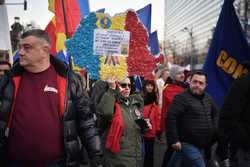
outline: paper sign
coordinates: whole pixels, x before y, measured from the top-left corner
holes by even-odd
[[[105,29],[95,29],[94,32],[94,40],[93,51],[95,55],[115,56],[128,56],[129,46],[130,32],[128,31],[124,31]]]

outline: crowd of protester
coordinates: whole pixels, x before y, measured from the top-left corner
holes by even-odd
[[[84,157],[88,156],[90,165],[94,167],[154,167],[154,146],[156,142],[168,146],[163,157],[162,167],[250,167],[250,145],[249,104],[250,84],[249,73],[234,83],[221,110],[216,106],[209,94],[206,93],[207,77],[201,70],[195,71],[190,71],[178,65],[173,64],[158,68],[151,74],[142,78],[142,90],[135,92],[135,85],[132,78],[127,77],[118,82],[113,76],[105,81],[95,81],[90,90],[86,92],[84,79],[75,73],[65,64],[50,55],[50,41],[48,36],[44,31],[36,29],[25,32],[21,37],[19,47],[20,58],[14,63],[13,68],[7,61],[0,61],[0,167],[78,167],[83,161]],[[83,154],[84,150],[89,154]]]

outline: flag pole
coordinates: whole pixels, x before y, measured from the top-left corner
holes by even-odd
[[[61,0],[63,13],[64,23],[65,30],[66,38],[68,38],[68,29],[67,24],[66,11],[64,3],[64,0]]]
[[[61,0],[63,13],[64,23],[66,38],[67,40],[69,36],[69,35],[67,23],[66,11],[64,3],[64,0]],[[71,56],[69,54],[69,68],[72,70],[73,69],[72,66]]]

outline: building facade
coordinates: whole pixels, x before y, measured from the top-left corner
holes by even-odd
[[[204,62],[212,37],[223,3],[223,0],[165,0],[165,9],[164,42],[164,50],[166,55],[172,54],[176,62],[184,65],[191,64],[192,68],[196,64],[201,64]],[[248,16],[245,11],[249,11],[248,7],[250,0],[236,0],[235,3],[236,10],[240,17],[243,25],[247,28],[249,24],[243,24],[248,22]]]
[[[242,27],[246,35],[248,42],[250,42],[250,0],[236,0],[235,3],[236,12],[237,12],[239,19],[242,25]]]

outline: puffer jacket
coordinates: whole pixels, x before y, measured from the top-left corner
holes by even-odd
[[[102,155],[101,144],[97,131],[95,127],[95,122],[93,118],[93,114],[89,107],[89,99],[83,88],[81,79],[78,75],[69,70],[67,66],[59,60],[51,56],[51,64],[55,69],[57,73],[58,90],[59,98],[59,111],[61,115],[62,113],[64,145],[66,164],[67,167],[80,167],[80,144],[78,138],[79,137],[84,144],[89,154],[90,158]],[[18,89],[18,84],[22,76],[24,69],[17,62],[5,77],[0,81],[0,159],[3,163],[6,155],[6,144],[8,140],[8,136],[6,133],[8,130],[8,124],[12,110],[15,98],[16,93]]]
[[[143,109],[143,98],[139,95],[131,95],[129,99],[129,103],[127,105],[124,100],[120,99],[119,95],[115,90],[109,89],[102,97],[100,102],[98,105],[99,110],[102,114],[102,118],[103,138],[104,143],[106,142],[108,131],[109,133],[111,123],[114,113],[114,108],[115,102],[119,103],[121,107],[121,111],[122,119],[125,125],[120,141],[120,151],[117,153],[112,153],[109,149],[104,149],[104,155],[106,166],[111,167],[116,167],[120,166],[125,167],[134,167],[139,166],[142,160],[141,147],[142,141],[141,130],[137,124],[135,123],[135,119],[138,119],[134,111],[138,109]]]
[[[217,108],[213,102],[211,97],[206,93],[202,96],[199,97],[192,94],[189,89],[181,93],[176,95],[169,109],[166,125],[168,130],[166,134],[168,140],[168,144],[171,145],[177,142],[185,142],[191,144],[200,148],[204,148],[208,147],[211,143],[215,135],[217,130],[218,112]]]

